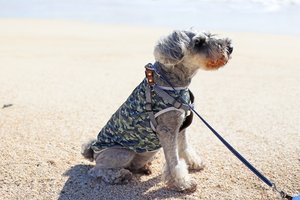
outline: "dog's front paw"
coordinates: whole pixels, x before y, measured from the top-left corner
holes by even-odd
[[[205,166],[204,162],[200,159],[199,158],[197,159],[192,159],[188,161],[188,169],[191,170],[198,170],[196,171],[202,170]]]
[[[182,160],[181,159],[176,167],[169,171],[166,165],[164,175],[163,177],[167,184],[169,188],[170,188],[177,191],[187,193],[196,191],[197,185],[195,181],[191,179],[190,175],[188,173],[187,167],[186,163]]]
[[[186,193],[190,193],[195,192],[197,188],[197,184],[194,180],[190,179],[191,180],[186,180],[183,182],[170,184],[169,186],[170,188],[179,192]]]
[[[184,158],[188,166],[188,169],[191,170],[202,170],[205,166],[204,162],[201,159],[199,155],[197,155],[193,149],[186,149],[186,150],[180,153],[180,157]]]

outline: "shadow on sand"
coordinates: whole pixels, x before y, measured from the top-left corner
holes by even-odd
[[[59,200],[80,200],[78,199],[93,200],[95,199],[100,200],[119,200],[132,199],[136,200],[155,199],[166,199],[172,197],[180,197],[183,195],[174,191],[167,190],[163,185],[156,189],[150,189],[161,182],[161,176],[151,177],[154,175],[150,175],[148,180],[142,182],[139,175],[135,175],[132,181],[125,185],[108,185],[104,183],[100,180],[89,176],[88,172],[92,167],[92,165],[77,165],[72,167],[63,174],[69,177],[62,190],[59,197]]]

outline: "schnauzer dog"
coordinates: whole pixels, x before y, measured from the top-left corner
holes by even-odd
[[[95,177],[99,177],[104,181],[111,184],[119,184],[128,182],[132,177],[132,173],[139,172],[150,174],[151,172],[149,168],[150,162],[162,146],[165,158],[165,164],[163,174],[163,179],[169,187],[181,192],[192,192],[196,190],[197,183],[188,175],[188,169],[193,170],[199,170],[203,168],[203,163],[199,157],[188,143],[186,133],[186,127],[192,122],[192,113],[190,110],[193,100],[193,96],[188,87],[193,77],[198,69],[211,70],[215,70],[225,65],[228,61],[233,50],[230,38],[220,39],[214,35],[209,33],[202,33],[192,30],[187,31],[174,31],[169,35],[160,39],[155,47],[154,54],[156,61],[154,65],[150,64],[146,65],[146,78],[140,83],[121,107],[113,114],[111,118],[99,133],[97,139],[90,141],[82,146],[82,155],[86,158],[92,161],[96,160],[96,166],[90,170],[90,174]]]

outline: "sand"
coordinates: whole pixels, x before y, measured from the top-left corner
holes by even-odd
[[[76,199],[213,199],[278,199],[278,195],[274,193],[235,158],[199,120],[195,119],[189,131],[191,143],[206,162],[206,167],[203,171],[190,174],[198,183],[197,192],[190,194],[181,194],[167,189],[161,181],[161,170],[163,163],[163,153],[159,153],[152,166],[152,176],[135,176],[130,184],[109,186],[89,177],[86,172],[95,164],[84,160],[80,154],[81,143],[96,136],[100,129],[135,87],[144,77],[144,65],[149,62],[153,62],[153,46],[158,38],[169,33],[172,29],[106,25],[69,21],[41,20],[17,20],[1,19],[0,25],[0,199]],[[300,91],[299,87],[300,73],[300,37],[279,36],[250,33],[219,33],[232,39],[235,47],[232,60],[227,66],[215,72],[198,71],[190,87],[196,96],[197,109],[216,129],[254,165],[269,178],[277,183],[277,186],[292,194],[300,193]],[[13,104],[2,109],[3,105]]]

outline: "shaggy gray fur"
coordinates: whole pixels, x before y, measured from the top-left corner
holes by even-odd
[[[81,153],[84,157],[92,162],[94,161],[94,153],[92,149],[91,150],[91,145],[95,142],[97,141],[94,139],[90,139],[89,141],[83,144],[82,145],[81,149]]]
[[[229,38],[221,39],[209,33],[201,33],[193,30],[185,31],[176,30],[169,35],[160,39],[154,49],[154,53],[155,59],[158,63],[158,67],[175,87],[187,87],[196,73],[198,69],[211,70],[215,70],[225,65],[228,61],[233,49]],[[182,192],[192,192],[196,190],[196,183],[191,178],[188,173],[188,169],[199,170],[203,168],[203,164],[199,156],[188,143],[186,129],[179,133],[179,129],[184,120],[184,116],[181,111],[173,110],[157,116],[157,123],[156,132],[164,152],[166,162],[164,167],[163,178],[167,185],[172,188]],[[96,177],[101,177],[106,183],[117,184],[127,182],[131,179],[132,173],[140,169],[149,173],[148,163],[154,156],[156,152],[136,153],[127,149],[116,147],[106,149],[94,155],[90,149],[91,141],[83,147],[83,155],[90,160],[96,159],[96,165],[89,173]],[[155,79],[157,84],[163,86],[169,86],[156,76]]]

